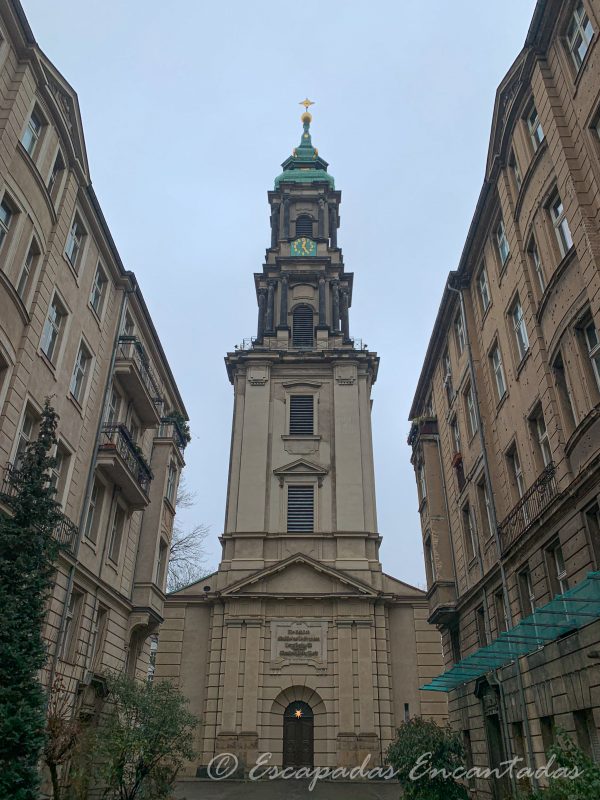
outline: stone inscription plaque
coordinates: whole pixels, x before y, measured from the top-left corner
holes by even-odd
[[[327,623],[315,621],[272,621],[271,626],[271,664],[273,668],[279,668],[288,664],[301,664],[312,665],[319,669],[326,669],[327,643]]]

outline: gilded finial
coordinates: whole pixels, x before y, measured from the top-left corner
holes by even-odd
[[[299,103],[299,104],[304,106],[307,112],[310,106],[314,104],[314,101],[312,101],[307,98],[304,99],[304,100]]]
[[[301,119],[304,124],[308,123],[309,125],[312,120],[312,116],[308,110],[309,107],[315,103],[307,98],[306,99],[302,101],[298,104],[305,106],[305,112],[301,115]]]

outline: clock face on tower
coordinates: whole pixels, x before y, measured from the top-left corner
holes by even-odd
[[[300,237],[291,242],[290,251],[290,256],[316,256],[317,250],[316,242],[306,237]]]

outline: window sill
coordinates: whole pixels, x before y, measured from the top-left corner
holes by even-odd
[[[501,398],[497,401],[496,408],[496,416],[498,415],[501,409],[505,403],[509,395],[509,394],[508,390],[505,390],[505,391]]]
[[[419,514],[422,514],[425,509],[427,505],[427,499],[425,496],[420,502],[418,506],[418,510]]]
[[[96,556],[97,552],[97,542],[94,542],[90,539],[84,535],[81,539],[81,542],[86,544],[86,545]]]
[[[163,499],[165,505],[169,511],[174,517],[176,513],[176,512],[175,508],[172,502],[165,496]]]
[[[493,300],[492,302],[491,300],[489,304],[483,313],[481,318],[481,322],[480,327],[483,328],[485,322],[489,314],[493,304]]]
[[[69,269],[75,281],[78,288],[80,284],[80,278],[79,273],[72,264],[67,255],[63,250],[63,258]]]
[[[288,441],[292,440],[309,441],[320,441],[322,437],[320,435],[308,434],[285,434],[281,436],[281,440]]]
[[[55,381],[57,380],[56,373],[56,367],[50,360],[46,354],[40,349],[38,351],[38,355],[51,373]]]
[[[500,287],[504,278],[507,272],[511,259],[511,255],[510,251],[506,259],[503,263],[499,260],[500,266],[498,277],[498,281]],[[499,255],[498,258],[499,259]]]
[[[88,308],[89,308],[92,315],[92,316],[97,324],[99,329],[101,330],[102,322],[102,316],[97,313],[92,304],[88,300]]]
[[[67,391],[67,397],[82,418],[82,420],[84,416],[83,412],[83,408],[79,402],[74,396],[71,391]]]
[[[516,369],[515,376],[515,380],[519,380],[520,375],[523,369],[530,356],[531,352],[531,348],[529,347],[525,354],[521,359]]]

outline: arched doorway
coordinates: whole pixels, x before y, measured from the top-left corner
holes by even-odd
[[[285,710],[283,720],[283,767],[301,767],[305,766],[312,767],[314,763],[314,717],[312,709],[306,702],[296,701],[289,704]]]

